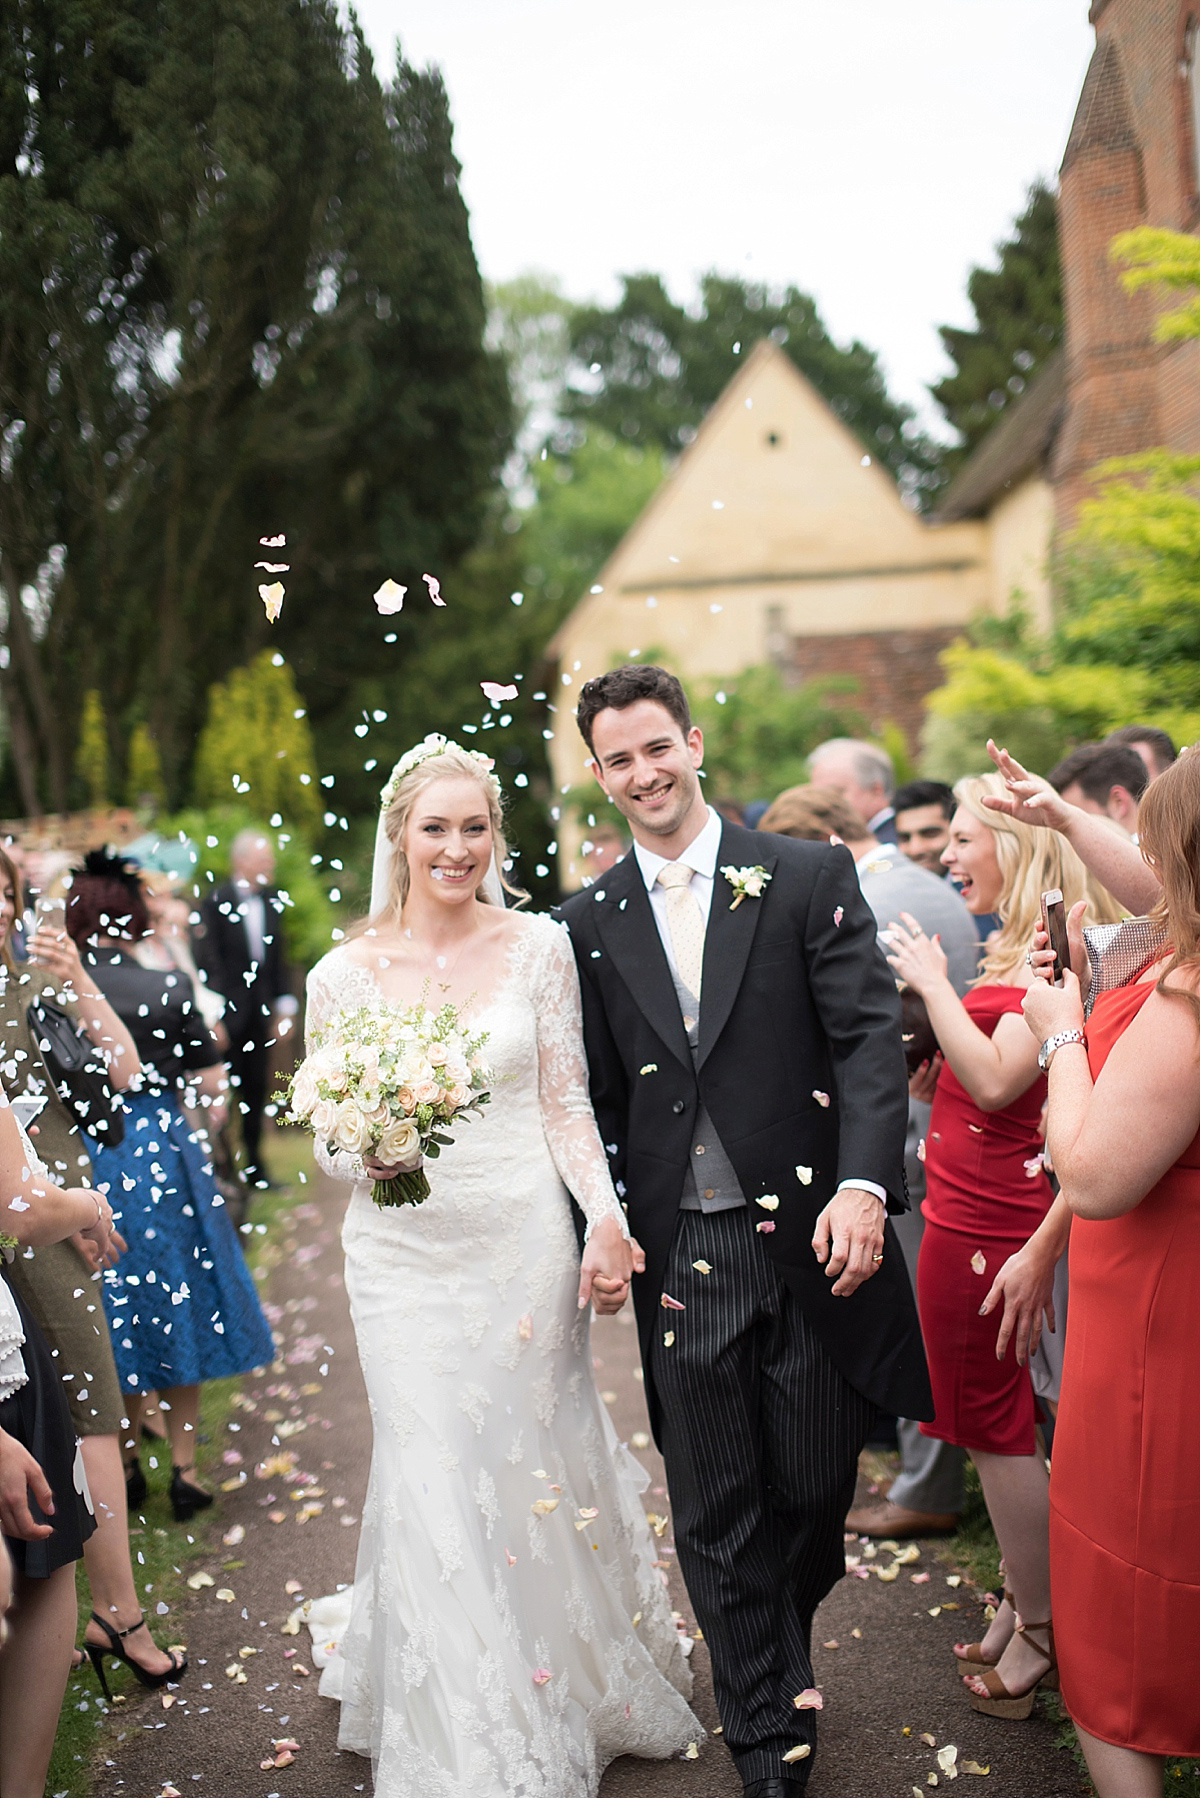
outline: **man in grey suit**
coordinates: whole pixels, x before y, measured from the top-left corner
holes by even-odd
[[[889,924],[909,912],[929,936],[937,935],[948,958],[950,979],[961,997],[977,971],[979,944],[973,919],[952,885],[867,832],[857,811],[837,790],[812,785],[794,788],[780,795],[760,821],[759,830],[823,841],[840,840],[853,855],[862,891],[884,938]],[[956,1446],[922,1435],[916,1422],[899,1418],[897,1425],[902,1471],[882,1501],[850,1510],[846,1526],[860,1534],[899,1539],[952,1531],[963,1503],[964,1452]],[[905,1162],[911,1209],[893,1221],[914,1287],[924,1220],[919,1206],[925,1190],[924,1168],[916,1149],[928,1130],[930,1106],[910,1098]]]

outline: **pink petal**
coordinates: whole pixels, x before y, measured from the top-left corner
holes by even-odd
[[[519,696],[519,688],[515,685],[504,685],[490,681],[481,681],[479,685],[489,701],[494,704],[498,704],[504,701],[515,699]]]
[[[269,548],[277,548],[286,545],[286,536],[283,532],[275,536],[268,536],[260,537],[259,542],[261,546]]]
[[[758,1233],[771,1233],[776,1229],[776,1225],[774,1221],[770,1220],[763,1220],[757,1224],[756,1229]]]
[[[844,916],[844,908],[839,905],[835,910],[833,916],[834,926],[839,928]]]
[[[446,603],[441,596],[439,578],[426,573],[421,576],[427,585],[431,600],[435,605],[444,607]]]
[[[823,1710],[823,1695],[815,1688],[807,1688],[794,1699],[794,1708],[801,1709]]]
[[[535,1685],[541,1686],[547,1683],[551,1677],[550,1670],[539,1667],[533,1673],[532,1678]]]
[[[684,1304],[664,1292],[661,1296],[660,1304],[663,1308],[682,1311],[687,1307]]]

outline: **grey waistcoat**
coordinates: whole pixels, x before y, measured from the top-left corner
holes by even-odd
[[[707,1110],[701,1102],[697,1113],[691,1153],[681,1201],[681,1209],[716,1212],[745,1207],[746,1201],[733,1167],[720,1141]],[[697,1061],[699,1036],[699,1006],[695,998],[682,983],[677,972],[672,968],[672,976],[685,1025],[690,1021],[687,1034],[694,1067]]]

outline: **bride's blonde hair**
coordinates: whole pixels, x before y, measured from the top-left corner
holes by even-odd
[[[503,889],[518,905],[527,902],[528,895],[508,881],[503,868],[509,859],[499,783],[475,756],[453,743],[421,760],[399,780],[384,813],[384,831],[393,849],[387,915],[397,922],[408,894],[410,882],[409,863],[402,843],[416,800],[437,781],[449,778],[469,778],[476,782],[485,797],[496,864]],[[476,895],[482,903],[493,903],[486,891],[481,888]]]
[[[1002,926],[989,944],[979,975],[980,982],[1002,982],[1022,965],[1041,917],[1041,893],[1058,887],[1063,893],[1065,910],[1084,898],[1089,903],[1085,924],[1117,923],[1125,914],[1118,901],[1089,874],[1082,861],[1059,832],[1015,820],[983,806],[983,796],[1003,797],[1008,792],[999,774],[960,779],[953,789],[956,802],[992,831],[995,854],[1004,882],[996,907]]]

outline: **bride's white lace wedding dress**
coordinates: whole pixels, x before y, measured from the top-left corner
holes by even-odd
[[[519,915],[500,985],[469,1019],[490,1034],[485,1053],[495,1075],[491,1102],[427,1168],[432,1193],[420,1208],[377,1208],[358,1162],[318,1147],[326,1171],[356,1182],[343,1229],[347,1284],[374,1429],[374,1454],[346,1626],[322,1676],[320,1692],[341,1700],[339,1746],[373,1758],[378,1798],[594,1798],[605,1764],[620,1753],[666,1758],[702,1735],[686,1701],[691,1685],[639,1496],[647,1476],[618,1441],[592,1378],[588,1310],[578,1310],[578,1252],[564,1181],[591,1222],[620,1212],[588,1100],[576,971],[567,932],[546,917]],[[313,969],[308,984],[309,1043],[339,1010],[383,999],[375,975],[338,947]],[[318,1601],[314,1639],[338,1632],[337,1602]]]

